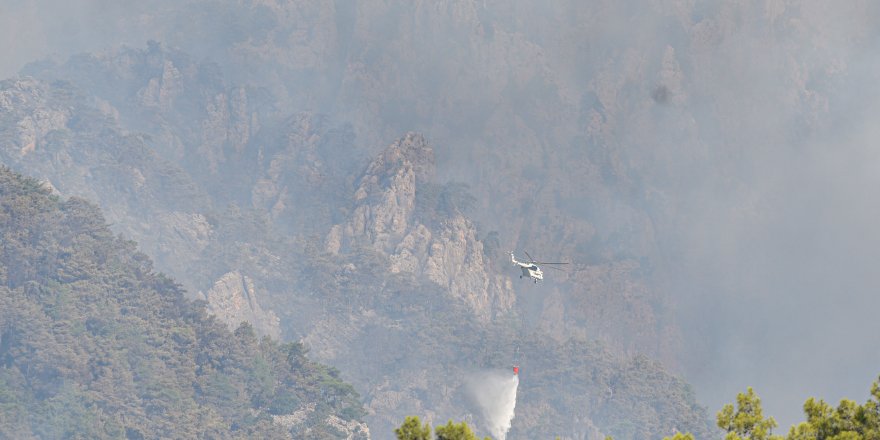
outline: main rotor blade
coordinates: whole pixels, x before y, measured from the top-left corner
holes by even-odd
[[[524,251],[524,252],[527,256],[529,258],[530,262],[534,262],[534,259],[527,253],[529,252]]]
[[[552,266],[545,266],[546,268],[553,269],[559,271],[567,272],[563,269]]]
[[[571,263],[565,262],[534,262],[532,263],[543,265],[566,265]]]

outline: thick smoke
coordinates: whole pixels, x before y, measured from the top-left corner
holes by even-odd
[[[519,380],[518,375],[512,375],[507,371],[488,371],[475,374],[466,381],[467,390],[469,395],[478,406],[486,426],[495,440],[504,440],[511,425],[516,403],[516,396]]]
[[[138,23],[138,17],[143,17],[145,12],[160,9],[160,2],[152,2],[148,5],[137,2],[113,2],[101,0],[72,0],[68,1],[46,0],[24,0],[3,3],[0,7],[0,36],[8,43],[4,49],[4,58],[0,63],[0,77],[7,78],[16,74],[25,64],[45,58],[54,58],[62,61],[79,52],[98,51],[124,44],[141,47],[148,39],[162,39],[154,23]]]
[[[352,7],[310,17],[330,17],[324,25],[287,19],[323,31],[338,23],[338,34],[326,36],[307,27],[278,35],[317,35],[272,51],[271,45],[258,54],[294,54],[285,61],[293,69],[311,60],[307,74],[281,70],[271,78],[305,78],[302,84],[286,84],[288,91],[310,91],[304,100],[354,124],[359,142],[379,147],[407,130],[420,130],[437,143],[438,174],[470,184],[481,203],[475,215],[488,228],[528,243],[547,243],[533,253],[563,258],[583,247],[583,261],[600,257],[593,245],[603,239],[629,252],[641,231],[659,251],[643,259],[671,293],[677,312],[672,318],[683,333],[681,366],[711,413],[752,384],[783,427],[802,419],[800,405],[807,396],[863,399],[880,363],[876,260],[880,259],[877,150],[878,56],[880,9],[874,1],[827,2],[820,0],[718,1],[570,1],[556,2],[489,0],[461,3],[447,18],[439,8],[417,8],[418,2],[328,2]],[[232,40],[238,52],[260,40],[260,35],[246,35],[240,12],[202,1],[113,2],[105,0],[19,0],[0,5],[0,37],[9,42],[0,71],[5,78],[36,58],[103,49],[125,43],[140,47],[150,38],[190,51],[195,58],[230,59],[212,45]],[[545,222],[561,213],[571,213],[555,243]],[[628,202],[651,213],[651,224],[620,222],[631,216]],[[339,89],[318,87],[309,78],[338,78]],[[248,72],[269,68],[246,57]],[[478,20],[458,23],[472,5]],[[603,194],[602,181],[619,182]],[[575,177],[594,173],[596,181]],[[518,192],[506,198],[508,186]]]

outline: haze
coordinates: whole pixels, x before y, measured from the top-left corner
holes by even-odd
[[[315,110],[353,125],[358,149],[372,153],[407,131],[421,131],[435,146],[440,177],[468,183],[477,200],[474,215],[486,231],[497,231],[503,249],[525,248],[539,259],[576,261],[579,270],[617,254],[641,262],[647,288],[663,299],[657,309],[661,336],[634,336],[598,319],[585,301],[586,329],[611,328],[600,336],[628,350],[646,350],[694,384],[700,402],[713,413],[751,385],[783,429],[803,419],[799,407],[808,396],[864,401],[880,370],[880,272],[876,267],[880,257],[880,154],[876,116],[880,110],[880,10],[874,1],[596,1],[513,1],[403,2],[380,6],[337,2],[333,16],[294,14],[247,17],[294,30],[289,42],[236,33],[233,2],[189,1],[176,10],[172,1],[142,2],[17,0],[0,6],[0,34],[5,42],[0,75],[15,76],[27,63],[50,57],[62,63],[75,53],[104,51],[121,45],[144,47],[150,39],[218,63],[228,76],[244,83],[268,84],[284,111]],[[538,317],[552,307],[531,287],[517,287],[520,304],[533,304]],[[567,306],[579,301],[576,275],[552,285]],[[190,21],[177,11],[204,11]],[[210,11],[226,11],[212,22]],[[261,48],[248,54],[241,47]]]

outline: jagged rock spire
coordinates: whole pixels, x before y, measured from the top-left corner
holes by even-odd
[[[395,273],[406,272],[425,276],[447,290],[451,296],[459,299],[470,306],[476,315],[486,319],[513,308],[514,296],[510,282],[506,277],[490,273],[473,221],[457,212],[439,225],[425,225],[414,217],[417,193],[422,185],[428,185],[435,175],[433,150],[421,134],[410,132],[389,146],[372,161],[364,173],[355,194],[356,206],[347,223],[333,226],[326,240],[326,251],[337,254],[355,244],[370,246],[388,257],[389,265],[382,269]]]

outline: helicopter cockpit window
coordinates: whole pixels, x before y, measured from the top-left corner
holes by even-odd
[[[539,268],[535,265],[533,265],[528,268],[533,271],[537,271],[538,269]]]

